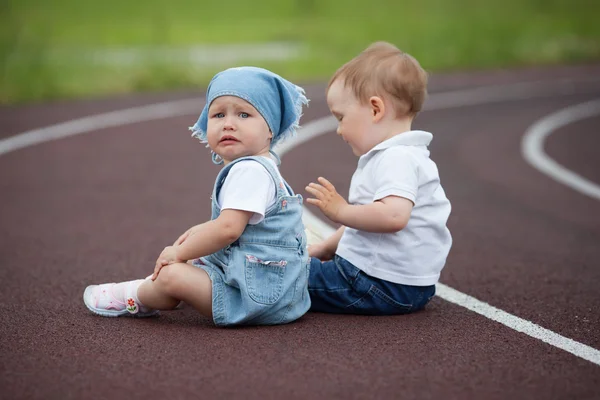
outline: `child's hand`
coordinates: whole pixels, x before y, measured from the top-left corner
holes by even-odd
[[[190,228],[185,232],[174,242],[173,246],[178,246],[182,244],[188,237],[195,233],[196,229],[201,225],[197,225]]]
[[[192,232],[192,229],[194,228],[191,228],[186,231],[186,232],[179,236],[177,240],[174,242],[173,246],[178,246],[182,244],[189,236]]]
[[[332,260],[334,254],[322,243],[317,243],[319,244],[315,244],[308,246],[308,252],[310,257],[313,257],[321,260],[322,261]]]
[[[335,222],[339,222],[338,219],[339,214],[342,208],[348,206],[348,204],[341,195],[338,194],[334,186],[329,181],[322,177],[318,177],[318,182],[321,184],[311,183],[304,189],[316,198],[308,198],[306,201],[310,204],[317,206],[329,219]]]
[[[159,273],[162,268],[167,265],[179,262],[185,262],[185,260],[181,260],[177,258],[176,254],[176,250],[175,246],[167,246],[161,253],[156,262],[154,271],[151,277],[151,280],[155,280]]]

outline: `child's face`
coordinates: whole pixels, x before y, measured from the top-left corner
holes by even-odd
[[[343,80],[337,79],[331,85],[327,93],[327,102],[330,110],[338,122],[337,134],[341,136],[344,141],[349,144],[356,156],[361,156],[369,151],[377,143],[371,143],[373,141],[369,134],[372,127],[372,121],[373,117],[371,109],[368,105],[363,105],[355,96],[351,89],[345,86]]]
[[[208,113],[207,138],[210,148],[224,160],[225,164],[241,157],[250,156],[268,155],[272,136],[268,126],[261,114],[249,103],[242,99],[234,96],[222,96],[217,98],[211,103]]]

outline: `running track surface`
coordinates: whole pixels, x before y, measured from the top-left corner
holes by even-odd
[[[329,399],[333,398],[480,399],[600,399],[600,366],[437,297],[426,310],[409,316],[387,317],[347,316],[309,313],[292,325],[219,329],[188,306],[148,320],[100,318],[89,313],[80,300],[87,284],[133,279],[148,275],[160,250],[185,229],[210,217],[209,196],[218,168],[212,165],[206,149],[188,136],[187,127],[193,124],[202,106],[201,92],[180,92],[0,108],[0,140],[31,130],[91,115],[172,100],[198,98],[198,110],[187,115],[118,126],[24,148],[0,156],[0,292],[0,397],[8,399],[149,399],[162,398]],[[524,160],[520,148],[523,135],[536,120],[564,108],[600,97],[600,65],[432,76],[431,95],[470,88],[537,82],[526,97],[424,111],[414,126],[434,133],[431,151],[454,209],[448,223],[455,241],[440,282],[493,306],[596,350],[600,347],[600,203],[544,175]],[[304,186],[321,175],[330,179],[345,196],[357,159],[332,131],[297,146],[283,156],[282,172],[296,191],[305,195]],[[554,130],[545,143],[546,155],[572,171],[600,185],[600,114]],[[311,103],[302,124],[328,115],[322,83],[305,85]]]

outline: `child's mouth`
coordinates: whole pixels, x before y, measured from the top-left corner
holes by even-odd
[[[221,144],[230,144],[235,143],[240,141],[235,138],[236,137],[228,136],[224,136],[220,141]]]

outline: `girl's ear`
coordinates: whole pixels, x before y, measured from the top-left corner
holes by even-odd
[[[385,113],[385,105],[382,99],[378,96],[372,96],[369,100],[369,105],[371,109],[372,117],[372,121],[375,123],[379,122],[383,117]]]

